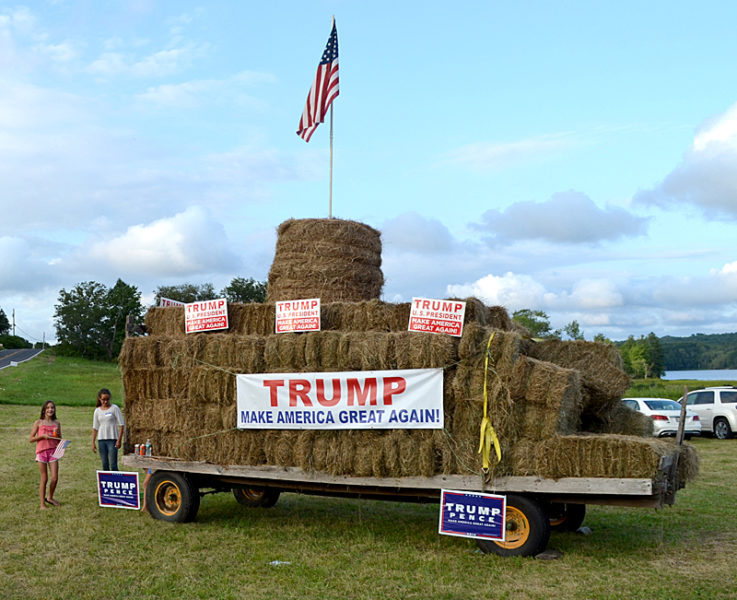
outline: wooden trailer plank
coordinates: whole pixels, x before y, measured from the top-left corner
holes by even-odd
[[[507,492],[550,494],[649,496],[654,494],[653,479],[631,478],[563,478],[555,480],[538,477],[498,477],[483,486],[480,476],[440,475],[429,477],[411,477],[393,478],[334,476],[320,472],[308,472],[296,467],[221,465],[203,462],[182,461],[164,457],[144,457],[133,455],[127,455],[122,458],[122,464],[133,468],[178,471],[214,476],[254,479],[267,481],[337,485],[354,487],[385,488],[407,490],[429,490],[452,489],[474,491]]]

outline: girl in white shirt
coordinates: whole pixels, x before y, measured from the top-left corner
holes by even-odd
[[[117,454],[122,442],[124,427],[123,415],[117,406],[111,403],[111,393],[108,389],[104,388],[98,392],[96,407],[93,417],[92,448],[94,453],[99,448],[103,471],[118,471]]]

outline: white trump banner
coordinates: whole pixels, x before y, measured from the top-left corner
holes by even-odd
[[[186,303],[175,300],[163,297],[159,298],[159,306],[161,307],[184,306]]]
[[[237,374],[237,427],[241,429],[442,429],[444,425],[443,402],[443,369],[411,369],[402,370],[311,373]]]

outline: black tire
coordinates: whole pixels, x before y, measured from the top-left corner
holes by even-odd
[[[719,417],[714,420],[714,436],[718,439],[723,440],[728,439],[732,437],[732,431],[730,426],[727,420],[723,417]]]
[[[576,531],[582,524],[585,518],[586,512],[586,504],[551,503],[548,507],[548,514],[551,530],[556,531]]]
[[[266,487],[235,487],[232,491],[235,498],[242,506],[253,507],[269,508],[274,506],[278,500],[280,495],[280,490]]]
[[[162,471],[156,471],[151,475],[146,491],[147,507],[153,518],[171,522],[185,522],[194,520],[200,505],[199,489],[182,473]]]
[[[513,495],[508,495],[506,501],[506,529],[504,542],[477,539],[477,544],[483,552],[504,556],[533,556],[545,551],[550,535],[550,522],[547,514],[539,503],[523,496]]]

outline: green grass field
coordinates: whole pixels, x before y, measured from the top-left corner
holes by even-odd
[[[685,387],[689,392],[709,386],[732,385],[736,383],[732,380],[705,381],[697,380],[664,380],[652,379],[634,379],[630,387],[624,395],[634,397],[651,397],[666,398],[678,400],[683,396]]]
[[[39,409],[46,400],[53,400],[57,405],[72,406],[95,406],[97,391],[102,388],[109,388],[115,403],[122,406],[123,398],[122,376],[116,363],[92,361],[82,359],[56,356],[52,351],[45,351],[32,360],[0,370],[0,404],[38,405]]]
[[[472,541],[437,535],[438,506],[284,494],[273,509],[248,509],[237,504],[230,493],[204,496],[196,523],[172,524],[154,520],[143,512],[98,507],[95,478],[99,458],[91,450],[92,403],[75,406],[65,404],[59,394],[58,415],[65,435],[72,443],[61,463],[57,496],[63,507],[38,510],[38,468],[28,436],[40,409],[41,397],[30,404],[0,404],[0,443],[5,452],[0,465],[0,527],[0,599],[55,598],[243,598],[514,599],[691,599],[734,598],[737,587],[734,559],[737,554],[737,492],[732,480],[737,470],[737,440],[694,439],[702,461],[702,475],[678,494],[676,505],[663,510],[590,506],[585,524],[592,529],[592,534],[553,533],[548,547],[564,553],[560,560],[511,559],[481,554]],[[104,385],[113,389],[112,372],[90,372],[73,394],[86,397]],[[35,378],[36,369],[21,371],[19,366],[9,375],[0,370],[0,387],[6,389],[7,379]],[[54,390],[54,369],[67,361],[58,359],[46,366],[44,389]],[[16,393],[26,394],[37,386],[36,381],[15,381]]]

